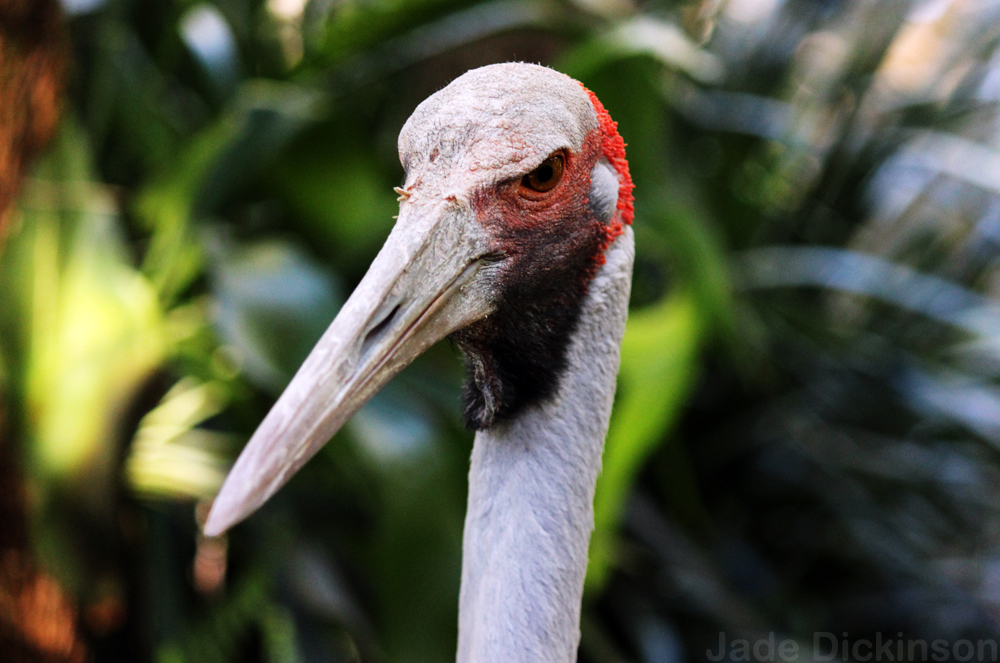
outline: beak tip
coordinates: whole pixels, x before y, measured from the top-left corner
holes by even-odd
[[[202,529],[205,536],[210,537],[220,536],[232,527],[245,518],[256,509],[256,505],[246,498],[239,495],[231,487],[224,484],[223,488],[216,497]]]
[[[224,516],[220,508],[218,503],[214,503],[211,509],[208,517],[202,529],[203,533],[206,537],[216,537],[221,535],[227,531],[233,524],[230,519]]]
[[[269,434],[268,419],[273,415],[272,411],[248,443],[227,476],[213,502],[202,529],[205,536],[212,537],[221,535],[256,511],[283,483],[282,465],[267,461],[269,457],[274,458],[273,447],[261,442],[271,440],[273,436]]]

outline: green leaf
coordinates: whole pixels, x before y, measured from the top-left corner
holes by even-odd
[[[17,327],[25,355],[21,376],[32,467],[39,476],[57,480],[80,479],[110,481],[114,434],[118,418],[142,381],[163,361],[166,351],[162,312],[151,284],[131,266],[111,193],[90,181],[89,150],[85,139],[72,122],[67,123],[24,194],[21,206],[22,231],[11,244],[6,269],[0,276],[0,297],[4,314],[20,317],[6,328]]]
[[[391,182],[386,178],[367,146],[354,144],[348,138],[325,142],[321,137],[311,145],[293,151],[271,174],[276,188],[297,215],[303,229],[327,255],[336,256],[338,265],[343,270],[363,270],[391,231],[399,207]],[[337,158],[330,158],[330,153],[336,154]]]
[[[325,97],[319,93],[288,84],[260,81],[250,81],[242,85],[231,110],[216,122],[192,137],[173,162],[149,183],[139,194],[134,210],[153,234],[141,269],[156,287],[163,301],[171,305],[200,273],[203,257],[192,222],[215,212],[234,193],[249,186],[255,176],[304,125],[323,115]]]
[[[213,322],[217,332],[248,378],[259,386],[279,395],[333,319],[342,301],[337,280],[297,246],[277,240],[230,245],[223,241],[212,266]]]
[[[725,72],[724,65],[719,57],[701,48],[687,36],[681,28],[672,22],[647,15],[640,16],[617,23],[607,32],[587,42],[570,53],[564,60],[564,66],[573,70],[574,74],[586,77],[599,68],[614,61],[642,54],[651,57],[671,69],[682,71],[696,80],[708,83],[720,82]]]
[[[232,436],[219,432],[196,428],[198,424],[221,412],[227,404],[227,395],[225,387],[216,383],[203,384],[189,377],[178,382],[163,398],[158,406],[143,417],[126,461],[125,474],[133,491],[147,497],[210,499],[217,493],[228,470],[224,452],[231,446]]]
[[[600,591],[614,562],[617,529],[628,494],[643,463],[670,430],[687,398],[696,370],[700,345],[705,331],[705,321],[694,297],[688,290],[678,288],[659,305],[630,315],[622,347],[618,393],[604,452],[602,473],[598,480],[595,498],[595,528],[590,547],[590,560],[586,582],[588,592]]]

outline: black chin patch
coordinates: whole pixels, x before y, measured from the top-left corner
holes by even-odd
[[[465,355],[468,373],[463,395],[465,424],[469,429],[480,430],[515,417],[527,408],[545,401],[555,394],[567,364],[567,349],[576,330],[589,284],[602,263],[605,225],[600,218],[607,210],[594,210],[586,203],[593,197],[586,180],[577,204],[564,206],[543,223],[515,228],[505,226],[493,228],[499,247],[509,257],[500,264],[499,290],[495,313],[454,333],[450,336]],[[617,196],[608,203],[613,211]]]
[[[485,429],[500,421],[514,417],[525,408],[550,398],[557,389],[560,377],[566,368],[566,352],[579,320],[582,301],[586,294],[593,257],[592,251],[572,257],[556,269],[548,268],[541,275],[531,268],[511,274],[504,286],[496,313],[454,333],[451,337],[465,354],[468,374],[463,396],[465,425],[471,429]],[[594,241],[591,248],[597,250],[600,241]]]

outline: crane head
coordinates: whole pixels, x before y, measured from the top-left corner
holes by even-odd
[[[595,96],[570,77],[537,65],[509,62],[469,71],[419,105],[399,135],[399,154],[406,173],[396,225],[365,276],[243,450],[216,499],[204,528],[208,536],[218,535],[256,510],[332,437],[351,416],[392,377],[438,340],[451,336],[465,355],[470,373],[464,395],[466,424],[476,430],[498,425],[555,393],[567,350],[589,282],[603,263],[605,250],[632,220],[632,187],[622,141],[613,122]]]

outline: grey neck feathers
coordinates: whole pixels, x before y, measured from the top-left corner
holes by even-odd
[[[472,455],[463,548],[463,563],[459,615],[458,663],[572,663],[576,661],[582,593],[593,521],[593,496],[615,391],[620,347],[626,320],[635,245],[630,227],[606,252],[606,262],[590,284],[574,339],[568,350],[568,366],[555,397],[514,419],[477,433]]]

